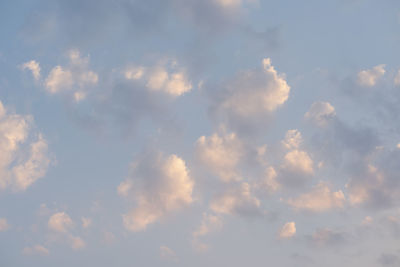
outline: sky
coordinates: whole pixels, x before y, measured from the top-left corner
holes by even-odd
[[[400,40],[400,2],[396,0],[306,0],[302,1],[276,0],[17,0],[0,2],[0,267],[133,266],[212,266],[355,267],[400,266]]]

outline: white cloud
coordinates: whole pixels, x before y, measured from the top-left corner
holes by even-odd
[[[376,85],[379,80],[385,73],[384,64],[383,64],[375,66],[371,69],[365,70],[360,71],[357,75],[357,82],[360,86],[367,87],[372,87]]]
[[[203,236],[211,232],[218,230],[222,228],[223,223],[220,217],[216,215],[211,214],[203,213],[203,216],[201,224],[193,233],[193,237],[196,238]]]
[[[90,227],[92,223],[92,219],[84,217],[81,218],[82,222],[82,227],[85,228],[85,229]]]
[[[245,216],[253,216],[261,214],[260,208],[261,204],[260,200],[252,194],[250,186],[248,183],[241,183],[239,187],[230,189],[226,192],[216,197],[211,201],[210,206],[211,210],[216,213],[225,214],[235,214]]]
[[[241,178],[236,170],[237,165],[243,155],[243,146],[237,136],[233,133],[222,136],[220,136],[216,133],[209,137],[202,136],[197,140],[196,145],[196,153],[201,162],[221,179],[221,180],[226,182],[236,180],[240,180]]]
[[[48,146],[46,141],[40,133],[36,133],[33,129],[34,127],[33,118],[28,115],[24,116],[7,112],[0,100],[0,189],[4,189],[10,187],[18,191],[24,191],[36,181],[41,178],[46,174],[50,161],[47,154]]]
[[[192,194],[194,182],[190,176],[184,160],[175,155],[171,155],[166,157],[159,153],[149,153],[152,155],[146,155],[141,159],[133,164],[133,173],[132,177],[136,185],[133,189],[133,196],[135,196],[137,206],[130,212],[123,215],[124,226],[131,231],[140,231],[145,230],[148,225],[154,223],[160,218],[171,212],[179,210],[193,202]]]
[[[313,169],[313,162],[307,152],[300,150],[295,149],[289,152],[285,155],[284,160],[283,168],[292,172],[299,172],[303,174],[313,174],[314,170]]]
[[[330,121],[336,116],[335,109],[331,104],[327,102],[322,102],[321,101],[313,103],[309,111],[305,114],[305,118],[312,121],[313,122],[319,126],[323,127],[323,126],[327,125],[329,121]]]
[[[10,227],[10,226],[5,218],[0,218],[0,232],[2,232],[7,231]]]
[[[265,174],[256,185],[257,188],[268,193],[272,193],[277,191],[280,189],[281,185],[278,180],[278,175],[276,171],[273,167],[269,167],[265,170]]]
[[[45,81],[45,86],[47,91],[52,94],[63,93],[69,94],[76,102],[83,100],[86,96],[89,89],[98,83],[98,77],[97,73],[93,72],[88,68],[89,62],[89,57],[81,58],[79,51],[75,50],[69,51],[69,64],[67,67],[57,66],[52,69],[47,77]]]
[[[34,60],[32,60],[28,62],[22,64],[21,67],[23,70],[28,69],[31,71],[34,78],[34,79],[38,81],[39,80],[41,75],[40,74],[41,69],[39,63]]]
[[[400,71],[399,69],[394,79],[394,85],[396,86],[400,86]]]
[[[294,129],[292,130],[288,130],[286,134],[285,138],[282,142],[283,145],[288,149],[295,149],[299,148],[299,147],[303,140],[302,141],[302,136],[300,132],[298,130]]]
[[[303,194],[296,198],[287,200],[287,203],[294,208],[300,210],[306,210],[314,212],[321,212],[337,208],[342,208],[344,204],[345,200],[344,194],[341,190],[334,192],[332,192],[328,185],[322,182],[317,185],[308,193]]]
[[[43,246],[41,245],[35,245],[31,247],[25,247],[22,252],[25,255],[40,255],[44,256],[49,255],[49,250]]]
[[[228,116],[240,119],[253,118],[266,113],[274,111],[288,99],[290,91],[290,87],[287,83],[284,76],[279,74],[272,65],[270,58],[263,59],[263,68],[260,70],[250,70],[239,73],[232,81],[226,85],[227,89],[225,97],[219,105],[219,109],[227,113]]]
[[[214,0],[217,4],[223,7],[228,8],[235,8],[239,7],[242,3],[242,0]]]
[[[82,238],[78,236],[71,236],[69,237],[70,241],[70,244],[72,249],[77,250],[81,250],[85,248],[86,246],[86,244]]]
[[[383,184],[385,179],[384,174],[380,171],[373,165],[368,165],[366,170],[362,177],[353,177],[350,181],[346,186],[348,190],[349,194],[349,200],[352,205],[356,205],[361,204],[367,201],[371,198],[375,191],[379,189]]]
[[[218,231],[222,228],[223,224],[221,217],[217,215],[211,214],[203,213],[203,217],[200,225],[192,234],[193,238],[192,243],[195,249],[200,252],[204,252],[208,250],[209,246],[199,240],[202,237],[212,232]]]
[[[279,232],[279,237],[281,238],[285,238],[285,239],[293,237],[296,233],[296,229],[295,222],[287,222],[281,229]]]
[[[72,220],[69,215],[64,212],[59,212],[54,214],[49,218],[48,225],[49,229],[54,230],[52,231],[63,233],[67,233],[74,225],[73,221]]]
[[[153,67],[146,67],[142,66],[136,67],[130,67],[125,70],[124,75],[126,79],[138,82],[142,82],[147,89],[151,91],[156,91],[163,92],[171,96],[176,97],[180,96],[188,92],[193,88],[192,84],[188,78],[185,70],[181,68],[179,70],[177,67],[178,64],[176,62],[172,62],[172,64],[161,63]]]
[[[130,180],[126,180],[122,182],[121,182],[119,186],[117,187],[117,191],[120,196],[124,197],[128,197],[130,192],[132,191],[133,186],[133,182]]]

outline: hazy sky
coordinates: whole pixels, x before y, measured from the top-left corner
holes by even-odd
[[[0,0],[0,267],[147,266],[218,267],[223,266],[348,267],[400,266],[400,1],[396,0],[274,0]]]

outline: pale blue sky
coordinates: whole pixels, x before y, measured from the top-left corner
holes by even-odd
[[[400,119],[400,2],[393,0],[264,1],[260,0],[44,0],[28,1],[0,1],[0,266],[233,266],[400,266]]]

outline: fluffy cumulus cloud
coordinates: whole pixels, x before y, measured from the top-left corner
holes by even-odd
[[[70,241],[70,244],[72,249],[77,250],[81,250],[85,248],[86,247],[86,243],[85,242],[81,237],[77,236],[71,236],[69,237]]]
[[[400,86],[400,70],[398,70],[395,76],[394,81],[394,85],[396,86]]]
[[[169,213],[179,210],[189,205],[193,202],[192,194],[193,192],[194,182],[189,173],[185,161],[176,155],[165,156],[160,152],[149,152],[133,163],[132,173],[131,177],[133,185],[131,193],[126,193],[122,189],[123,195],[134,198],[137,206],[128,213],[123,215],[123,222],[125,227],[131,231],[141,231],[146,229],[148,225],[153,223]],[[119,190],[121,193],[121,184]]]
[[[89,69],[89,57],[81,57],[79,50],[71,50],[68,55],[69,61],[69,65],[64,67],[59,65],[54,67],[50,72],[44,82],[46,90],[51,94],[60,94],[60,93],[68,95],[72,97],[74,101],[78,102],[84,99],[88,93],[91,88],[98,83],[98,74],[93,71]]]
[[[271,193],[278,191],[281,187],[281,184],[278,179],[278,174],[274,167],[269,166],[265,171],[264,174],[255,185],[257,189],[261,190],[262,192]]]
[[[9,187],[17,191],[21,191],[25,190],[40,178],[44,177],[50,164],[50,160],[48,156],[48,145],[42,134],[35,131],[33,117],[28,115],[21,115],[9,112],[0,101],[0,185],[0,189],[4,189]]]
[[[221,214],[248,216],[258,216],[262,214],[261,207],[261,201],[253,194],[251,186],[247,183],[243,182],[237,186],[229,188],[223,193],[214,197],[210,204],[210,208],[213,212]]]
[[[309,111],[305,114],[305,118],[311,121],[319,126],[324,126],[328,124],[335,116],[336,115],[335,110],[335,109],[329,102],[325,102],[319,101],[318,102],[314,102],[311,106]]]
[[[296,229],[295,222],[288,222],[280,229],[279,233],[279,237],[283,239],[285,239],[293,237],[296,233]]]
[[[7,221],[5,218],[0,218],[0,232],[2,232],[7,231],[10,227],[9,223]]]
[[[380,79],[384,76],[385,72],[385,66],[386,65],[382,64],[376,66],[371,69],[365,70],[360,71],[357,75],[357,82],[360,86],[365,87],[372,87],[376,85]]]
[[[152,67],[136,66],[127,68],[124,73],[125,78],[134,82],[139,83],[150,91],[157,92],[161,92],[172,97],[176,97],[188,92],[193,88],[192,84],[186,74],[186,72],[183,68],[179,68],[176,60],[171,62],[162,62]]]
[[[345,200],[345,196],[341,190],[335,192],[334,193],[326,183],[322,182],[318,184],[309,192],[301,195],[296,198],[290,199],[287,202],[289,205],[298,210],[304,210],[314,212],[320,212],[327,211],[332,209],[343,208]]]
[[[399,195],[400,191],[400,185],[398,181],[398,175],[399,171],[398,160],[400,159],[400,155],[399,151],[395,150],[382,153],[380,160],[375,165],[368,162],[358,167],[357,171],[351,173],[350,179],[346,186],[348,193],[350,203],[355,206],[363,206],[375,209],[390,208],[399,203],[400,199]]]
[[[244,154],[244,148],[242,143],[235,133],[226,134],[221,136],[216,133],[208,137],[202,136],[196,141],[196,154],[200,161],[205,166],[215,174],[223,181],[227,182],[241,179],[240,175],[237,170],[237,166]]]
[[[50,243],[55,242],[59,242],[68,244],[72,249],[77,251],[82,250],[86,247],[86,243],[81,237],[76,235],[74,232],[76,232],[75,228],[76,224],[69,215],[65,212],[57,212],[52,214],[49,219],[47,223],[48,228],[51,232],[51,237],[48,241]],[[92,221],[86,218],[82,218],[82,228],[88,228]]]
[[[74,225],[73,221],[72,220],[69,215],[64,212],[59,212],[54,214],[49,218],[48,223],[48,227],[53,231],[63,233],[67,233]]]
[[[313,162],[307,152],[299,150],[292,150],[285,155],[284,160],[284,168],[287,169],[292,172],[298,172],[306,174],[312,174],[313,172]]]
[[[203,217],[200,226],[197,228],[195,230],[192,234],[193,237],[192,242],[193,245],[196,250],[202,252],[209,250],[209,246],[201,241],[201,237],[203,237],[213,232],[219,231],[222,227],[223,226],[223,222],[221,216],[213,214],[203,213]]]
[[[297,186],[302,184],[310,178],[314,173],[314,162],[308,152],[302,148],[303,138],[301,134],[297,129],[287,131],[285,138],[282,142],[284,148],[288,150],[283,157],[283,161],[278,170],[278,179],[274,179],[278,182],[287,186]]]
[[[26,69],[30,70],[35,80],[40,80],[41,76],[40,70],[41,72],[40,64],[34,60],[32,60],[27,62],[26,62],[21,65],[21,67],[24,71]]]
[[[232,126],[237,126],[250,123],[265,123],[265,117],[282,105],[287,101],[290,92],[290,88],[285,79],[285,75],[278,73],[272,64],[270,59],[267,58],[263,60],[261,69],[243,71],[239,73],[229,82],[224,85],[224,89],[215,108],[220,115]]]

